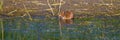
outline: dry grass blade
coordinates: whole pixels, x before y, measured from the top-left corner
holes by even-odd
[[[39,1],[33,1],[30,3],[33,3],[37,5],[46,5],[46,4],[38,2]]]
[[[9,15],[17,11],[17,10],[18,9],[14,10],[8,13],[8,15]]]
[[[50,5],[56,6],[65,4],[65,2],[61,0],[60,1],[60,3],[55,3]]]
[[[61,8],[61,4],[63,3],[60,3],[64,0],[60,0],[59,8],[58,13],[59,15]]]
[[[43,10],[51,11],[51,9],[45,9]],[[54,8],[53,9],[54,11]]]
[[[49,0],[47,0],[48,5],[50,8],[53,15],[55,14],[52,7],[51,6],[49,2]]]
[[[24,3],[23,5],[25,9],[25,11],[29,17],[30,20],[32,20],[32,18],[29,12],[28,10],[27,12],[27,8]]]

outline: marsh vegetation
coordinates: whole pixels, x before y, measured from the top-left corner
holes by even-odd
[[[120,40],[120,7],[120,0],[0,0],[0,40]],[[74,19],[70,20],[60,20],[58,16],[58,14],[62,12],[63,11],[67,11],[65,10],[69,10],[74,13]]]

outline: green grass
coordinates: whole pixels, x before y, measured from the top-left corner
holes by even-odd
[[[0,31],[1,35],[1,40],[4,40],[4,27],[3,20],[1,18],[0,20],[1,32]]]

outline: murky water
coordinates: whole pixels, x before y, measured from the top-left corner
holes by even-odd
[[[28,19],[27,18],[27,17],[22,18],[20,17],[21,18],[5,19],[1,19],[4,20],[0,22],[3,22],[4,26],[3,24],[4,28],[4,39],[7,40],[119,40],[120,38],[120,28],[119,30],[120,22],[119,24],[120,20],[117,19],[113,17],[96,18],[77,18],[73,19],[71,24],[67,23],[63,23],[60,21],[59,21],[57,17],[47,18],[44,16],[36,16],[36,17],[34,16],[32,21]],[[71,22],[70,20],[69,22]]]

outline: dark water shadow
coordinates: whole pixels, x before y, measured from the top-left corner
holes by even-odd
[[[60,19],[59,17],[59,24],[60,36],[61,40],[64,40],[63,32],[62,28],[63,30],[64,26],[73,24],[73,20],[71,19]]]

